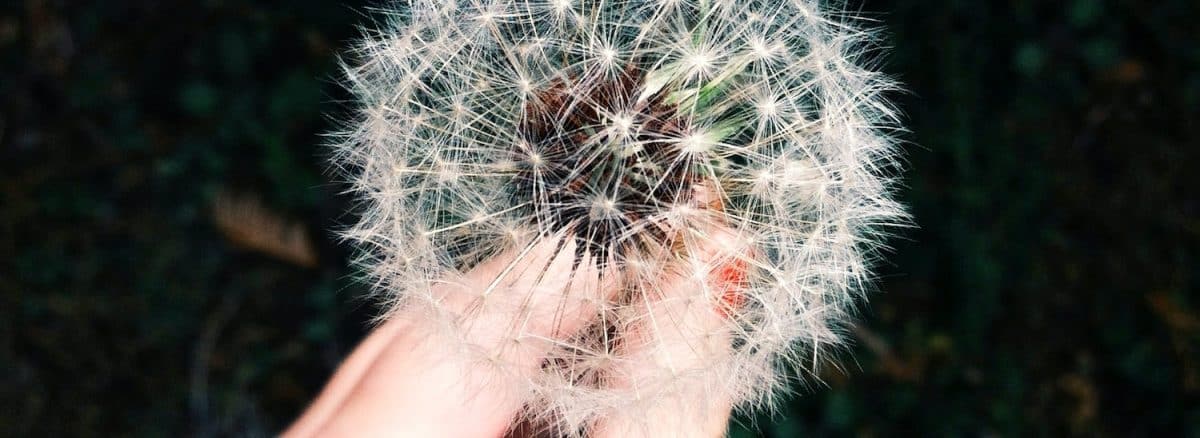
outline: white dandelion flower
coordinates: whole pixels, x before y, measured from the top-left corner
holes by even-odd
[[[413,0],[386,9],[387,24],[360,43],[345,76],[359,103],[358,117],[348,124],[334,157],[364,201],[362,219],[345,234],[359,244],[377,290],[391,308],[415,308],[449,340],[463,339],[461,316],[430,288],[505,253],[526,254],[542,236],[569,233],[577,264],[598,268],[617,291],[587,295],[587,324],[546,343],[544,360],[534,373],[523,373],[518,391],[529,407],[524,414],[569,436],[611,413],[640,409],[641,403],[682,391],[748,408],[770,404],[793,369],[809,377],[831,347],[838,346],[882,243],[883,227],[904,222],[904,211],[890,196],[896,164],[896,115],[883,96],[897,87],[874,69],[871,34],[836,3],[800,0]],[[646,298],[664,296],[662,274],[707,276],[713,271],[712,261],[696,255],[717,242],[740,249],[731,255],[743,273],[734,299],[710,286],[672,292],[682,300],[666,304]],[[677,351],[631,334],[650,323],[659,334],[675,332],[718,338],[723,352],[706,361],[673,360]],[[662,306],[685,306],[694,301],[720,305],[725,318],[718,326],[658,318]],[[494,336],[518,343],[546,337],[522,324]],[[628,369],[636,355],[657,355],[662,369]],[[487,292],[465,298],[468,306],[486,307]],[[535,317],[552,326],[564,307]],[[485,355],[476,349],[450,347],[448,351]]]

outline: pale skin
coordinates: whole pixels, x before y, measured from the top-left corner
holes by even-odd
[[[287,438],[324,437],[501,437],[508,433],[528,398],[521,388],[522,377],[535,373],[556,339],[564,339],[587,326],[596,314],[595,307],[619,292],[615,271],[602,271],[587,252],[574,268],[575,240],[562,234],[545,238],[487,260],[460,277],[431,285],[431,295],[440,300],[440,308],[452,310],[461,322],[463,340],[485,352],[474,361],[446,353],[443,345],[433,340],[438,332],[412,309],[401,309],[373,331],[345,360],[310,406],[282,435]],[[727,322],[718,305],[682,298],[712,280],[690,275],[665,276],[655,288],[663,296],[647,297],[641,314],[630,316],[628,342],[619,349],[624,360],[619,376],[608,385],[639,385],[654,378],[650,370],[671,369],[719,360],[729,353],[729,336],[721,329]],[[682,390],[673,397],[653,398],[639,405],[636,414],[612,415],[599,419],[589,428],[589,437],[722,437],[732,408],[729,402]],[[702,257],[718,265],[731,254],[719,248],[703,251]],[[503,336],[516,327],[530,335],[519,339]],[[697,406],[694,400],[713,400]]]

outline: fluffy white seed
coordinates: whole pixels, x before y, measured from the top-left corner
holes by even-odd
[[[631,163],[615,172],[649,180],[647,187],[682,183],[661,176],[682,165],[713,187],[721,221],[748,250],[742,256],[750,269],[744,304],[734,310],[719,335],[729,338],[731,352],[721,361],[639,372],[633,387],[609,387],[603,383],[625,371],[619,338],[605,339],[603,327],[558,342],[541,374],[524,379],[531,404],[563,433],[580,430],[598,417],[636,408],[645,397],[700,385],[704,397],[728,399],[744,409],[771,403],[792,368],[809,378],[840,339],[869,276],[867,268],[882,247],[883,226],[904,223],[904,212],[891,197],[896,161],[896,113],[883,97],[896,86],[872,68],[871,34],[835,4],[807,0],[412,0],[387,7],[387,23],[360,41],[344,76],[359,103],[358,117],[344,126],[334,160],[364,202],[360,221],[344,233],[361,247],[360,257],[385,305],[427,307],[431,326],[443,327],[447,339],[461,339],[451,319],[427,293],[430,283],[454,277],[487,258],[522,246],[562,225],[545,221],[545,210],[570,206],[552,204],[550,182],[558,155],[530,142],[522,130],[545,104],[547,90],[558,90],[566,101],[602,112],[595,126],[567,126],[563,120],[545,116],[548,132],[586,137],[577,147],[587,151],[611,151]],[[633,297],[656,294],[654,281],[669,265],[636,254],[615,253],[627,289],[618,300],[597,300],[593,319],[616,329],[637,325],[646,312]],[[703,248],[711,237],[698,223],[712,207],[677,199],[651,204],[652,211],[620,227],[629,235],[658,227],[693,228],[680,243],[685,248]],[[596,184],[580,189],[579,207],[592,222],[624,217],[632,207],[621,186]],[[626,108],[604,108],[589,91],[635,70],[636,84],[620,93]],[[676,108],[673,114],[688,129],[660,132],[641,110],[658,95]],[[680,274],[704,276],[710,269],[684,256],[669,263]],[[527,169],[529,194],[513,194],[517,169]],[[647,154],[665,144],[682,151],[667,162]],[[502,335],[516,341],[530,338],[519,326]],[[696,291],[695,302],[712,299],[710,291]]]

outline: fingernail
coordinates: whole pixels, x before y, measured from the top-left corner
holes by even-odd
[[[727,318],[744,304],[746,298],[743,292],[748,284],[747,277],[747,262],[739,257],[734,259],[720,267],[715,272],[714,281],[717,289],[721,294],[719,298],[716,310],[722,317]]]

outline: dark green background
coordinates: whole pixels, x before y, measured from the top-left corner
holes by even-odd
[[[22,0],[0,5],[0,401],[0,435],[197,436],[272,434],[291,420],[359,337],[373,310],[346,264],[348,248],[332,240],[330,230],[353,219],[350,200],[327,172],[322,136],[349,106],[336,82],[336,56],[371,18],[363,3],[332,1],[130,1]],[[911,91],[894,96],[906,114],[908,168],[903,196],[920,228],[900,233],[844,362],[770,417],[739,420],[768,436],[839,435],[886,436],[907,432],[933,436],[1194,435],[1200,420],[1200,139],[1200,4],[1195,1],[869,1],[861,8],[888,30],[889,57],[883,67]],[[264,215],[301,224],[315,245],[317,265],[308,267],[235,244],[213,221],[214,200],[222,191],[260,198]]]

